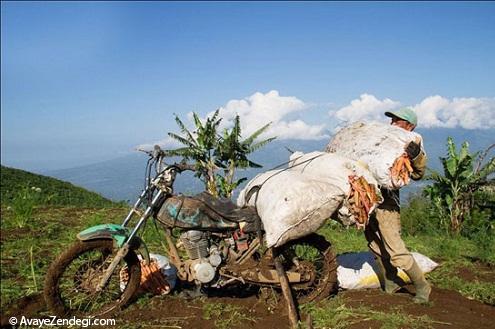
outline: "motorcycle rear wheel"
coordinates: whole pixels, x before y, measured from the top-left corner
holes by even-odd
[[[127,304],[139,286],[141,274],[140,263],[135,253],[131,250],[117,267],[102,291],[97,292],[96,287],[104,271],[108,266],[115,255],[117,250],[113,248],[113,241],[105,239],[86,241],[79,241],[72,245],[53,262],[48,270],[45,281],[44,296],[49,310],[60,316],[72,315],[81,316],[99,316],[113,313]],[[121,276],[127,276],[127,284],[123,283]]]
[[[290,242],[279,248],[279,256],[286,271],[296,271],[300,273],[305,277],[310,279],[305,282],[292,284],[291,285],[294,297],[300,305],[312,301],[318,301],[324,299],[337,290],[337,260],[330,243],[323,237],[315,233],[304,237]]]

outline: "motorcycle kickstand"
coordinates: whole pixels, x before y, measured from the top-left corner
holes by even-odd
[[[281,262],[278,254],[277,249],[273,248],[273,260],[276,268],[280,283],[283,294],[288,306],[289,320],[292,329],[298,328],[299,316],[298,311],[295,305],[293,297],[289,283],[288,278]]]

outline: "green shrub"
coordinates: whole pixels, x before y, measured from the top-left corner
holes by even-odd
[[[465,221],[476,207],[476,194],[485,188],[487,192],[495,193],[491,187],[494,183],[493,178],[495,171],[495,156],[485,162],[486,157],[495,144],[492,145],[483,152],[469,153],[469,144],[466,140],[458,151],[452,138],[448,136],[447,145],[447,157],[439,157],[443,167],[443,174],[436,171],[432,170],[428,178],[432,181],[431,185],[427,186],[424,190],[436,208],[441,217],[446,217],[450,222],[450,228],[453,234],[460,234]]]
[[[415,195],[410,198],[406,206],[401,208],[401,223],[402,229],[405,234],[414,235],[421,233],[434,234],[442,233],[448,231],[448,223],[443,222],[436,212],[434,207],[431,206],[431,202],[421,195]]]
[[[492,218],[489,210],[482,210],[475,208],[471,212],[464,223],[461,233],[464,236],[471,238],[476,238],[481,235],[482,236],[493,235],[495,223]]]
[[[37,187],[29,187],[25,186],[17,192],[17,194],[12,201],[12,209],[14,213],[14,222],[17,227],[22,228],[26,226],[31,218],[34,206],[40,204],[43,200],[41,188]]]
[[[441,255],[441,258],[448,259],[454,258],[462,251],[465,244],[462,240],[466,239],[472,242],[473,247],[470,257],[474,257],[486,263],[495,264],[495,225],[492,212],[490,208],[486,207],[482,210],[476,206],[472,208],[470,212],[466,217],[461,228],[460,235],[456,235],[449,229],[450,221],[436,210],[429,200],[419,195],[416,195],[410,199],[407,205],[401,209],[401,221],[403,232],[405,236],[434,236],[437,242],[435,253]]]

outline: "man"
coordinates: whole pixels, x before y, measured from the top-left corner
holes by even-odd
[[[399,191],[382,189],[384,201],[376,210],[365,230],[365,234],[368,241],[368,246],[374,255],[379,268],[378,276],[383,289],[388,293],[393,293],[399,290],[404,283],[397,274],[397,268],[403,269],[410,278],[416,289],[415,302],[420,303],[428,303],[431,287],[426,280],[421,270],[402,240],[400,234],[401,229],[400,216]],[[424,174],[427,160],[423,147],[412,141],[405,149],[414,171],[410,174],[413,180],[420,180]],[[391,124],[402,128],[408,131],[413,131],[417,124],[417,116],[411,109],[405,108],[392,112],[385,112],[385,115],[391,118]]]

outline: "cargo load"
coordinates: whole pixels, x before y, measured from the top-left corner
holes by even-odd
[[[324,223],[339,207],[343,201],[345,194],[340,188],[332,184],[322,181],[311,179],[299,173],[288,170],[281,170],[277,171],[269,171],[255,177],[241,192],[237,201],[239,206],[250,205],[256,207],[258,214],[262,221],[265,232],[267,247],[280,246],[287,242],[304,236],[319,229]],[[249,199],[245,198],[249,195]]]
[[[406,185],[410,182],[410,175],[413,171],[411,161],[405,152],[405,149],[410,142],[416,142],[423,148],[421,135],[411,132],[399,127],[387,124],[379,123],[365,123],[359,122],[352,125],[345,127],[338,131],[325,148],[325,152],[335,153],[350,159],[364,163],[377,181],[380,187],[388,189],[398,189]]]
[[[337,186],[345,192],[345,198],[342,205],[339,209],[336,219],[346,226],[355,224],[359,227],[364,227],[367,223],[370,215],[374,210],[383,200],[376,180],[367,168],[365,164],[359,161],[354,161],[336,154],[321,152],[317,151],[305,154],[301,152],[296,152],[291,155],[289,165],[291,171],[299,172],[305,176],[318,180],[328,182]]]
[[[240,193],[237,202],[240,207],[248,205],[255,207],[262,221],[266,234],[267,247],[279,246],[288,241],[310,234],[320,228],[326,220],[332,217],[339,220],[346,226],[354,224],[363,227],[367,222],[371,213],[382,200],[376,181],[366,168],[357,162],[337,155],[323,152],[314,152],[306,154],[300,152],[296,152],[291,156],[288,168],[269,171],[258,175],[248,183]]]

